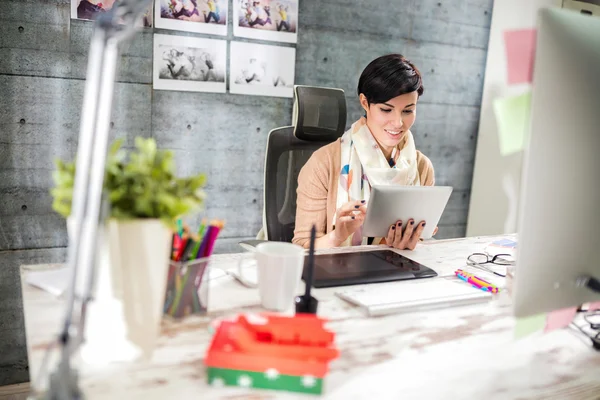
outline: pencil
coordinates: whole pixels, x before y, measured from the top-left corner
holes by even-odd
[[[204,257],[209,257],[212,253],[216,240],[217,237],[219,233],[220,229],[218,226],[214,226],[210,236],[209,239]]]
[[[200,225],[198,232],[198,240],[193,249],[190,256],[190,259],[194,259],[198,258],[198,254],[204,235],[204,234],[206,227],[206,221],[207,220],[203,219]]]
[[[180,237],[183,235],[183,223],[181,219],[178,219],[177,222],[177,231]]]

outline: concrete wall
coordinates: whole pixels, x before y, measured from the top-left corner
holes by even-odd
[[[54,157],[73,158],[76,151],[91,23],[69,20],[69,0],[3,0],[0,15],[0,385],[28,380],[18,270],[20,264],[62,260],[67,240],[65,222],[52,211],[49,192]],[[419,106],[418,118],[414,131],[418,148],[433,160],[438,185],[453,185],[455,189],[440,226],[439,237],[464,236],[493,0],[434,1],[430,0],[301,0],[295,83],[344,88],[348,97],[349,124],[361,115],[355,89],[359,74],[370,60],[387,52],[401,52],[414,61],[423,73],[426,90]],[[255,236],[261,225],[263,162],[267,135],[270,129],[291,123],[292,99],[223,94],[153,91],[151,85],[152,32],[180,34],[172,31],[146,29],[138,35],[122,56],[116,92],[112,124],[112,137],[126,137],[128,147],[138,135],[155,137],[161,147],[176,151],[179,172],[186,174],[204,172],[208,174],[207,216],[227,219],[227,226],[217,247],[218,252],[238,251],[237,241]]]

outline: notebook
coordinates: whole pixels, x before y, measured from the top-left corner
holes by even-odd
[[[338,291],[334,293],[340,298],[362,308],[365,313],[370,316],[377,316],[395,313],[420,311],[464,305],[487,301],[492,298],[492,294],[478,289],[458,279],[436,278],[427,278],[422,280],[387,283],[383,284],[372,284]]]
[[[493,256],[499,254],[509,254],[514,258],[516,257],[517,241],[506,238],[489,243],[484,250],[489,254]]]

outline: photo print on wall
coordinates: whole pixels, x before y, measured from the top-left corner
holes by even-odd
[[[156,0],[155,5],[155,26],[159,28],[208,34],[223,35],[227,35],[228,0]]]
[[[71,19],[94,20],[101,14],[108,12],[120,0],[71,0]],[[148,9],[144,14],[139,22],[139,26],[152,27],[153,20],[152,17],[152,5],[150,5]]]
[[[233,0],[233,32],[235,36],[255,39],[293,43],[297,43],[298,17],[298,0]]]
[[[241,94],[286,97],[293,97],[293,89],[295,74],[295,48],[265,45],[232,41],[230,47],[230,93]]]
[[[159,90],[170,90],[225,93],[226,89],[226,64],[227,42],[222,40],[154,34],[154,43],[153,88]]]

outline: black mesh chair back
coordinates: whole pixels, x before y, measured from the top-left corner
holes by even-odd
[[[296,210],[296,198],[297,180],[301,169],[315,150],[336,140],[344,133],[346,121],[346,104],[344,92],[340,89],[323,88],[303,86],[295,86],[294,91],[295,96],[294,115],[294,125],[274,129],[269,133],[266,156],[264,190],[265,224],[267,239],[271,241],[291,242],[294,234]]]

